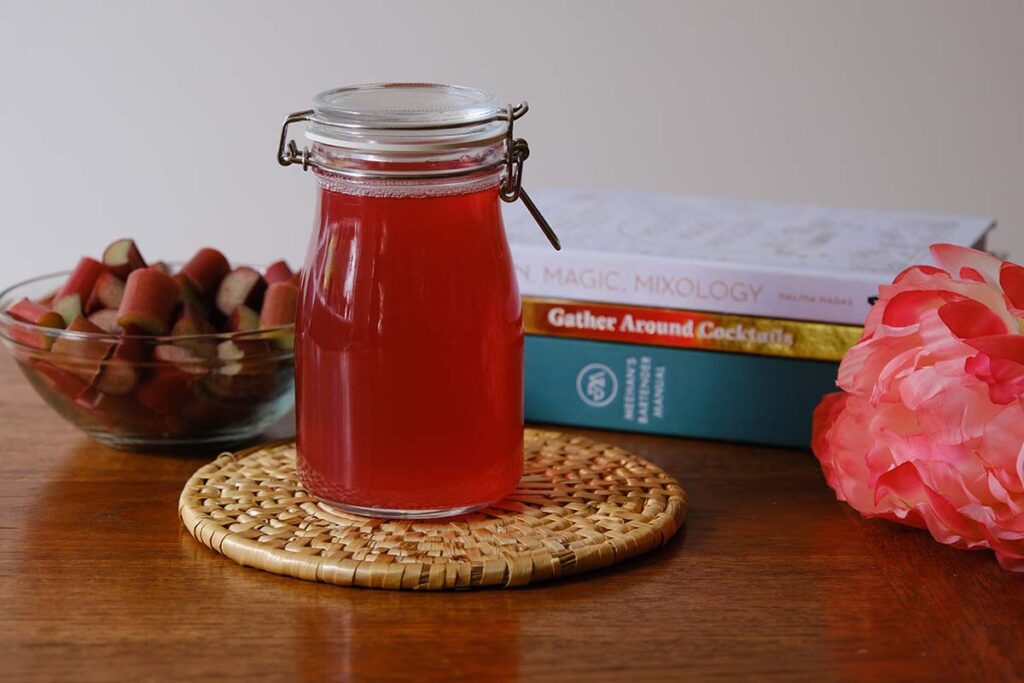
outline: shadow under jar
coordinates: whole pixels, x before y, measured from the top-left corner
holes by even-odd
[[[516,487],[523,471],[523,336],[520,298],[501,216],[501,199],[511,200],[508,178],[522,171],[507,161],[512,151],[511,123],[526,107],[502,108],[491,95],[475,89],[427,84],[386,84],[339,88],[318,95],[313,110],[290,115],[282,132],[279,162],[312,168],[319,186],[314,232],[305,260],[296,327],[297,470],[307,491],[329,505],[369,516],[411,518],[436,517],[465,513],[505,497]],[[305,120],[308,148],[300,151],[287,139],[287,125]]]

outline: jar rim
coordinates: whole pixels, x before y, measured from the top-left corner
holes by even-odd
[[[506,135],[508,112],[491,93],[474,88],[433,83],[376,83],[335,88],[320,93],[314,100],[314,108],[306,134],[307,139],[322,144],[345,149],[386,151],[396,153],[407,151],[419,154],[432,151],[447,152],[463,147],[470,148],[494,143]]]

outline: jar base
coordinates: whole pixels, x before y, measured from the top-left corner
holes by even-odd
[[[418,520],[447,518],[472,513],[490,506],[494,501],[477,504],[447,508],[415,509],[410,510],[366,507],[341,503],[317,497],[318,501],[330,511],[354,514],[366,517],[384,519],[395,519]]]

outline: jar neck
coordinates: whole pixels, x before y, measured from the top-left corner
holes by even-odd
[[[505,170],[504,160],[505,144],[502,140],[472,147],[461,147],[441,152],[435,149],[428,152],[383,150],[357,150],[316,143],[311,147],[311,158],[317,162],[313,169],[319,185],[331,191],[366,196],[437,196],[475,192],[498,186]]]
[[[371,177],[367,178],[360,178],[314,169],[314,174],[320,187],[328,191],[358,196],[379,197],[427,197],[457,195],[473,193],[493,188],[496,197],[503,171],[502,169],[488,171],[448,178],[411,178],[395,179]]]

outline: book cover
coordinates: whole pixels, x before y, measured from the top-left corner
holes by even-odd
[[[505,218],[521,291],[525,296],[657,307],[857,325],[863,322],[880,283],[887,283],[908,265],[931,262],[928,246],[939,241],[974,247],[981,244],[995,221],[985,217],[871,211],[683,196],[579,190],[551,190],[534,193],[536,202],[562,240],[563,251],[554,252],[524,207],[509,206]]]
[[[525,347],[525,414],[528,421],[805,448],[810,444],[812,412],[823,394],[834,391],[838,363],[788,358],[527,335]]]

